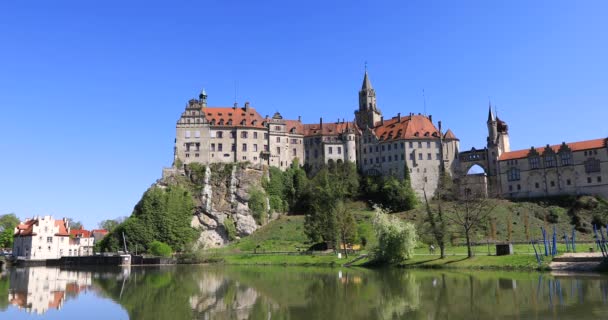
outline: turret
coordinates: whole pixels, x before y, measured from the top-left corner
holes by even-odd
[[[488,132],[487,143],[488,147],[494,146],[497,142],[498,135],[498,131],[496,118],[492,110],[491,104],[489,104],[489,110],[487,122]]]
[[[199,100],[202,106],[205,107],[207,106],[207,96],[204,87],[199,95]]]
[[[367,70],[364,72],[364,77],[361,89],[359,92],[359,106],[358,111],[355,111],[355,115],[357,123],[357,125],[361,128],[369,127],[372,128],[376,125],[374,124],[379,121],[381,116],[381,112],[377,106],[376,101],[376,95],[375,91],[372,86]]]

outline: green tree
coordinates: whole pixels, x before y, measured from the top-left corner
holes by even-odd
[[[412,223],[405,222],[395,216],[389,215],[377,206],[373,224],[378,242],[378,247],[375,252],[375,260],[392,264],[401,262],[410,258],[417,244],[418,238],[415,227]]]
[[[335,208],[336,212],[336,222],[339,236],[341,244],[345,257],[348,258],[348,254],[347,245],[354,243],[357,237],[357,225],[353,214],[347,203],[340,201]]]
[[[172,253],[172,249],[171,248],[168,244],[158,241],[154,241],[150,243],[150,247],[149,250],[152,255],[164,257],[171,257]]]
[[[249,195],[248,206],[251,211],[253,216],[257,223],[261,225],[265,222],[267,211],[267,207],[266,196],[263,190],[256,187],[252,187],[249,191]]]
[[[14,213],[9,214],[5,214],[0,216],[0,248],[12,248],[13,244],[13,235],[15,227],[19,224],[19,220]]]
[[[124,217],[119,217],[121,218],[103,220],[98,224],[99,228],[104,229],[110,232],[111,232],[116,229],[119,225],[125,221],[127,219]]]
[[[83,226],[81,221],[76,221],[72,218],[67,218],[69,228],[72,229],[82,229],[82,225]]]

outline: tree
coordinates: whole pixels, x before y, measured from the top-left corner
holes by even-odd
[[[124,217],[119,217],[121,218],[103,220],[98,224],[99,228],[104,229],[110,232],[114,231],[118,225],[119,225],[125,221],[127,219]]]
[[[378,243],[378,247],[375,253],[375,257],[377,261],[391,263],[399,263],[410,258],[417,244],[418,238],[415,227],[412,223],[406,222],[393,215],[389,215],[377,206],[376,213],[373,223]]]
[[[7,230],[5,229],[9,229],[12,231],[18,225],[20,221],[19,220],[14,213],[12,213],[8,214],[0,215],[0,231]]]
[[[472,232],[482,225],[491,214],[496,205],[483,195],[465,186],[463,194],[458,202],[458,206],[452,214],[446,216],[448,219],[457,226],[461,227],[465,234],[467,249],[467,254],[469,258],[473,256],[471,240]]]
[[[425,189],[423,188],[424,199],[426,207],[427,215],[427,219],[430,225],[432,235],[436,242],[440,250],[440,257],[441,259],[445,258],[445,237],[447,230],[442,208],[441,200],[437,200],[437,210],[435,213],[432,209],[429,203]]]
[[[80,221],[75,221],[75,220],[71,218],[67,218],[68,226],[71,229],[82,229],[82,222]]]
[[[357,225],[354,216],[347,203],[340,201],[335,208],[336,212],[336,220],[340,241],[343,248],[344,254],[347,259],[348,257],[347,244],[352,244],[355,240],[357,236]]]

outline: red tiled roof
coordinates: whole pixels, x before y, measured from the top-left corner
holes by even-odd
[[[375,134],[379,139],[381,141],[403,139],[435,139],[439,137],[439,131],[433,124],[429,118],[423,115],[412,115],[399,118],[395,117],[384,121],[382,124],[377,123],[374,129]],[[452,133],[453,139],[457,139]]]
[[[304,135],[304,125],[300,122],[302,121],[294,120],[285,120],[287,133],[288,132],[291,132],[292,129],[295,129],[295,133]]]
[[[55,220],[55,227],[56,225],[59,229],[57,233],[54,235],[59,236],[68,236],[70,235],[67,230],[68,230],[67,222],[66,222],[63,220]]]
[[[21,292],[16,292],[12,294],[12,298],[9,302],[13,305],[23,308],[27,306],[27,293]]]
[[[37,222],[38,224],[38,220],[32,219],[31,220],[27,220],[24,223],[20,224],[16,227],[17,229],[16,234],[15,232],[14,236],[29,236],[36,235],[33,231],[33,227]]]
[[[265,121],[254,108],[249,108],[249,110],[245,112],[245,108],[219,107],[206,107],[201,109],[209,123],[211,123],[215,120],[215,125],[219,126],[222,119],[223,121],[223,126],[242,127],[264,128],[263,122]],[[228,124],[230,120],[232,120],[232,124]]]
[[[104,235],[108,233],[108,230],[104,229],[95,229],[90,232],[94,234],[96,233],[103,234],[104,234]]]
[[[593,149],[598,149],[606,147],[608,139],[602,138],[598,139],[567,143],[567,145],[573,152],[578,151]],[[519,159],[528,157],[530,149],[524,149],[504,153],[499,157],[499,161],[503,161],[515,159]],[[539,147],[534,149],[540,154],[544,153],[546,147]],[[558,152],[561,145],[554,145],[549,147],[555,152]]]
[[[70,236],[77,237],[86,238],[90,238],[91,236],[91,232],[87,230],[81,229],[71,229],[70,232]]]
[[[349,128],[355,128],[354,123],[350,122],[341,122],[339,123],[323,123],[321,127],[321,123],[313,124],[304,124],[303,127],[305,136],[326,135],[338,135],[342,133]]]
[[[48,305],[49,308],[53,308],[57,309],[60,307],[61,303],[64,298],[64,292],[62,291],[53,291],[52,294],[53,299]]]

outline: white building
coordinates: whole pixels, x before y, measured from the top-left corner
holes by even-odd
[[[35,217],[27,220],[16,227],[14,235],[13,255],[19,259],[30,260],[35,260],[58,259],[63,256],[78,256],[91,255],[94,239],[87,230],[88,237],[82,238],[84,230],[78,230],[71,236],[70,230],[67,219],[60,220],[56,220],[49,216]]]

